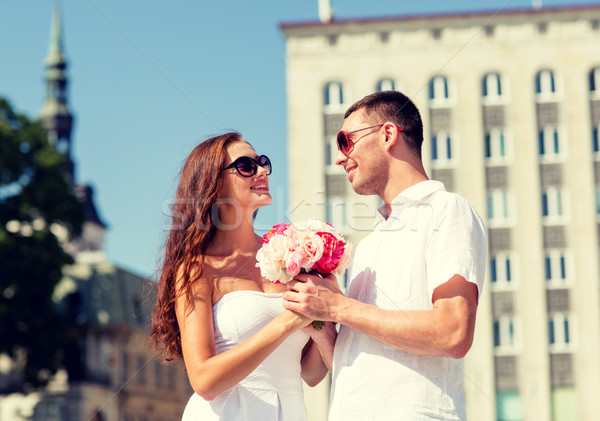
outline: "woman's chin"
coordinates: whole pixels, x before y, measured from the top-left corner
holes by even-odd
[[[272,202],[272,198],[270,194],[268,193],[266,193],[261,199],[257,204],[257,207],[262,207],[270,205]]]
[[[255,209],[256,210],[262,207],[269,206],[272,202],[272,198],[269,193],[264,193],[266,194],[263,194],[258,198],[252,202],[252,205]]]

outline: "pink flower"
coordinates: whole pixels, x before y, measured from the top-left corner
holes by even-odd
[[[265,234],[264,234],[262,238],[261,243],[264,244],[268,243],[270,239],[273,235],[283,235],[285,231],[290,225],[291,224],[281,223],[276,225],[270,230]]]
[[[335,270],[343,255],[345,246],[343,241],[339,239],[333,234],[329,232],[317,232],[316,234],[322,238],[324,246],[323,253],[321,257],[312,268],[315,269],[322,274],[328,274]]]
[[[262,245],[256,256],[257,262],[256,266],[260,268],[261,276],[275,283],[286,283],[302,271],[309,272],[314,271],[324,275],[334,272],[340,276],[351,265],[351,243],[345,243],[343,237],[330,225],[317,220],[310,220],[292,225],[283,223],[276,225],[263,236]]]
[[[324,244],[322,238],[314,232],[301,231],[303,232],[297,232],[298,236],[299,244],[298,248],[304,257],[301,263],[301,267],[307,271],[311,269],[322,256],[324,248]]]
[[[300,273],[302,260],[304,259],[303,253],[299,250],[294,250],[287,253],[284,263],[286,271],[288,275],[293,278]]]
[[[337,275],[342,275],[351,265],[352,261],[351,257],[352,245],[350,242],[345,245],[343,254],[336,268],[333,272]]]

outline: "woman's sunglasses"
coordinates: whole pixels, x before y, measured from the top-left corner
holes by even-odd
[[[259,166],[265,168],[267,172],[267,175],[270,175],[272,171],[271,160],[265,155],[261,155],[255,159],[248,156],[243,156],[238,158],[229,165],[223,169],[223,171],[231,168],[235,168],[240,175],[244,177],[250,177],[254,176],[257,172]]]
[[[368,134],[364,135],[360,137],[355,141],[350,140],[349,135],[365,130],[372,129],[377,127],[381,127],[385,124],[379,124],[348,132],[342,130],[338,133],[337,138],[337,146],[341,153],[348,157],[354,148],[354,146],[359,140],[368,135]],[[403,129],[397,126],[396,126],[399,131],[402,131]]]

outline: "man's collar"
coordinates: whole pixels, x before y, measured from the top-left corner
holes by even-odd
[[[390,215],[394,213],[394,210],[413,204],[422,202],[425,198],[438,191],[447,190],[442,182],[435,180],[425,180],[414,185],[402,191],[397,197],[392,200],[391,205],[392,209]],[[386,211],[386,205],[384,204],[378,209],[379,213],[376,219],[376,224],[385,219]]]

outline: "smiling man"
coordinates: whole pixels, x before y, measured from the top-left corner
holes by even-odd
[[[441,182],[429,180],[422,163],[423,126],[419,111],[410,99],[396,90],[373,93],[352,105],[346,113],[342,131],[338,135],[336,164],[344,167],[354,191],[362,195],[377,195],[384,201],[376,228],[357,247],[347,295],[342,293],[335,279],[302,274],[289,284],[284,299],[285,307],[314,319],[341,323],[335,347],[329,421],[354,420],[466,420],[462,376],[462,359],[470,348],[473,340],[478,299],[483,284],[486,256],[486,236],[484,224],[470,204],[463,198],[447,191]]]

